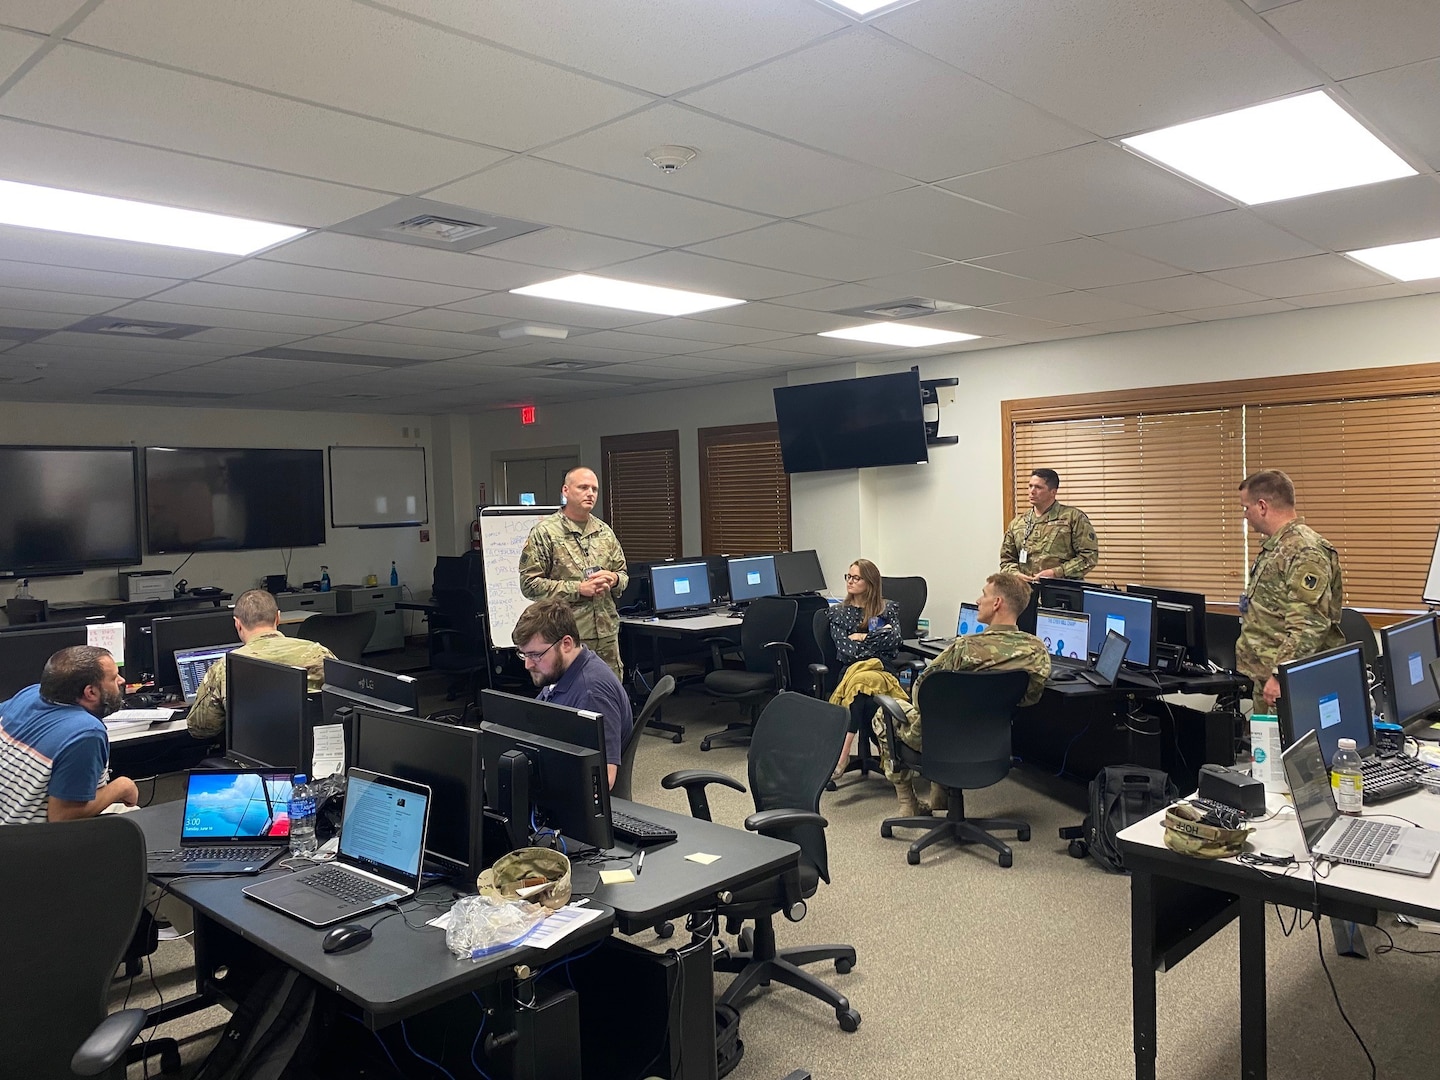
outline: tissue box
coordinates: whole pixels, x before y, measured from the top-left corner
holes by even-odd
[[[1250,733],[1252,752],[1252,763],[1251,774],[1253,778],[1262,782],[1267,792],[1286,794],[1289,790],[1281,760],[1282,749],[1278,717],[1270,715],[1256,714],[1251,716]]]

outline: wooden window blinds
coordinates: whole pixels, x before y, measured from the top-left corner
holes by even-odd
[[[781,459],[776,423],[701,428],[698,433],[700,463],[702,548],[704,554],[743,554],[791,550],[790,486]]]
[[[604,493],[604,518],[616,533],[630,563],[680,557],[681,553],[681,515],[678,430],[603,437],[601,441]]]

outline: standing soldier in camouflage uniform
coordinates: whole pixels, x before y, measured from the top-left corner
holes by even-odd
[[[1306,657],[1345,643],[1340,623],[1343,600],[1343,587],[1337,552],[1331,544],[1296,517],[1293,483],[1284,472],[1271,470],[1254,473],[1238,487],[1244,517],[1253,529],[1266,538],[1250,571],[1247,590],[1239,602],[1242,627],[1236,646],[1236,669],[1253,682],[1257,712],[1262,704],[1272,710],[1280,694],[1277,676],[1279,664]]]
[[[920,686],[933,671],[990,671],[1025,670],[1030,676],[1026,692],[1019,702],[1020,706],[1035,704],[1042,695],[1051,671],[1051,660],[1042,642],[1033,635],[1019,630],[1016,625],[1020,613],[1028,606],[1032,589],[1019,575],[999,572],[988,577],[976,605],[979,610],[977,621],[988,626],[982,633],[957,638],[916,678],[911,699],[918,702]],[[909,770],[895,767],[882,752],[882,763],[887,779],[894,782],[902,816],[918,816],[919,810],[912,784],[915,775]],[[918,751],[922,751],[922,719],[917,709],[909,703],[902,703],[907,722],[897,726],[897,738]],[[946,809],[945,789],[932,784],[930,803],[934,809]],[[874,725],[883,751],[885,746],[883,721],[877,713]]]
[[[537,523],[530,533],[520,557],[518,569],[522,594],[530,601],[559,596],[571,603],[583,644],[593,650],[624,682],[619,647],[619,617],[613,597],[627,588],[628,576],[625,555],[613,530],[592,512],[598,497],[598,480],[594,471],[582,466],[567,471],[562,489],[565,503],[561,510]]]
[[[1031,475],[1028,487],[1031,509],[1011,522],[1004,535],[1000,556],[1000,572],[1018,575],[1031,582],[1043,577],[1082,579],[1099,561],[1098,541],[1091,522],[1083,511],[1056,502],[1060,482],[1058,473],[1050,469],[1036,469]]]

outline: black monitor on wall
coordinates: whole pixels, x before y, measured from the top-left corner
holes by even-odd
[[[801,595],[807,593],[823,593],[827,587],[816,550],[810,550],[777,553],[774,557],[776,574],[782,594],[788,596]]]
[[[886,375],[777,387],[773,391],[783,464],[786,473],[811,472],[915,463],[929,460],[919,373],[914,370]]]
[[[275,768],[308,773],[311,719],[307,690],[307,673],[305,669],[278,664],[233,652],[226,655],[226,756],[254,768]]]
[[[21,690],[40,681],[45,664],[54,653],[70,646],[87,644],[87,632],[83,623],[60,626],[27,629],[0,634],[0,702],[7,701]]]
[[[178,650],[230,643],[239,641],[232,610],[224,609],[189,615],[152,617],[151,622],[150,644],[154,665],[155,685],[161,689],[179,687],[180,679],[173,654]]]
[[[1384,707],[1386,719],[1402,725],[1408,725],[1433,714],[1440,708],[1440,693],[1430,675],[1429,667],[1440,655],[1440,643],[1437,639],[1437,618],[1433,612],[1410,620],[1380,629],[1381,671],[1384,687]]]
[[[141,562],[137,455],[134,447],[0,446],[0,578],[72,573],[95,567],[133,565]]]

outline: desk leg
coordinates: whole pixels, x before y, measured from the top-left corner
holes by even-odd
[[[1155,1080],[1156,1070],[1157,1003],[1156,998],[1156,928],[1155,883],[1152,875],[1135,871],[1132,875],[1132,983],[1133,1037],[1136,1080]]]
[[[1241,897],[1239,901],[1239,944],[1242,1076],[1247,1080],[1264,1080],[1267,1074],[1267,1045],[1265,903],[1259,899]]]
[[[661,709],[647,721],[647,732],[668,734],[675,745],[683,742],[684,726],[664,721],[660,718]],[[650,637],[652,644],[652,686],[661,679],[663,667],[663,656],[662,639],[653,633]]]

